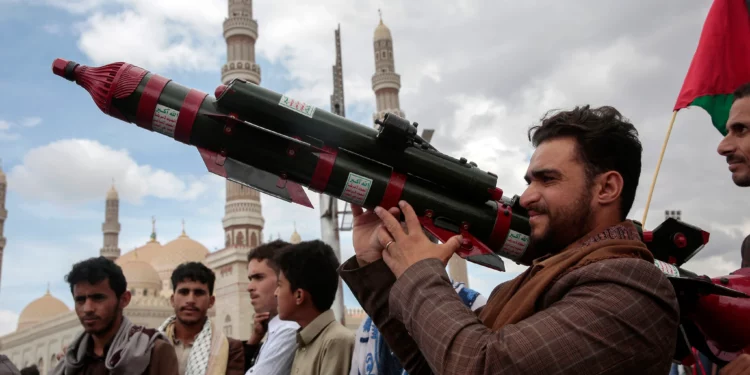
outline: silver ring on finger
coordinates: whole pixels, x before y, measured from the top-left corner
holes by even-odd
[[[385,249],[387,251],[390,245],[394,243],[396,241],[392,240],[390,241],[386,244]]]

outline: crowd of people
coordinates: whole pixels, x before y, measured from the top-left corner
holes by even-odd
[[[138,327],[122,314],[131,297],[121,268],[103,257],[77,262],[66,277],[83,331],[63,352],[51,375],[91,374],[308,374],[333,375],[416,374],[471,375],[508,374],[626,374],[667,375],[673,368],[680,312],[675,289],[658,267],[629,217],[640,177],[642,148],[636,129],[615,107],[581,107],[552,113],[528,131],[535,150],[525,176],[528,185],[519,202],[528,211],[531,228],[529,254],[535,261],[519,276],[496,287],[488,297],[450,279],[444,267],[462,244],[460,234],[439,245],[424,234],[415,210],[404,200],[396,207],[367,210],[354,206],[353,241],[355,255],[341,264],[329,246],[317,240],[292,245],[279,240],[254,248],[248,255],[248,288],[255,313],[252,335],[246,342],[225,336],[206,315],[213,304],[215,274],[201,263],[183,263],[171,276],[174,315],[157,328]],[[750,187],[750,84],[736,90],[726,129],[729,130],[716,151],[727,161],[733,182],[738,186]],[[355,334],[337,322],[331,308],[341,276],[368,315]],[[744,353],[715,371],[722,375],[750,374],[750,355]],[[742,267],[749,267],[750,257],[742,259]]]

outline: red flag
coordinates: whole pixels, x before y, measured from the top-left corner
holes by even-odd
[[[750,12],[748,12],[749,0],[714,0],[704,24],[699,43],[673,110],[675,111],[691,106],[703,107],[711,116],[713,124],[722,134],[726,135],[726,123],[733,98],[732,93],[741,85],[750,82]]]

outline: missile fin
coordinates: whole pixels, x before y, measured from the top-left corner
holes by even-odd
[[[225,159],[227,159],[218,153],[202,148],[198,147],[198,150],[209,172],[210,172],[225,178],[227,177],[226,171],[224,167]]]
[[[226,178],[232,181],[254,189],[285,201],[299,204],[306,207],[314,208],[303,188],[300,184],[281,177],[273,173],[267,172],[230,158],[226,158],[223,168],[226,174]]]

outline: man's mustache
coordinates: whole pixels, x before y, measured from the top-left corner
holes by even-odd
[[[731,154],[726,157],[726,160],[728,164],[744,162],[745,161],[744,157],[741,156],[736,154]]]

